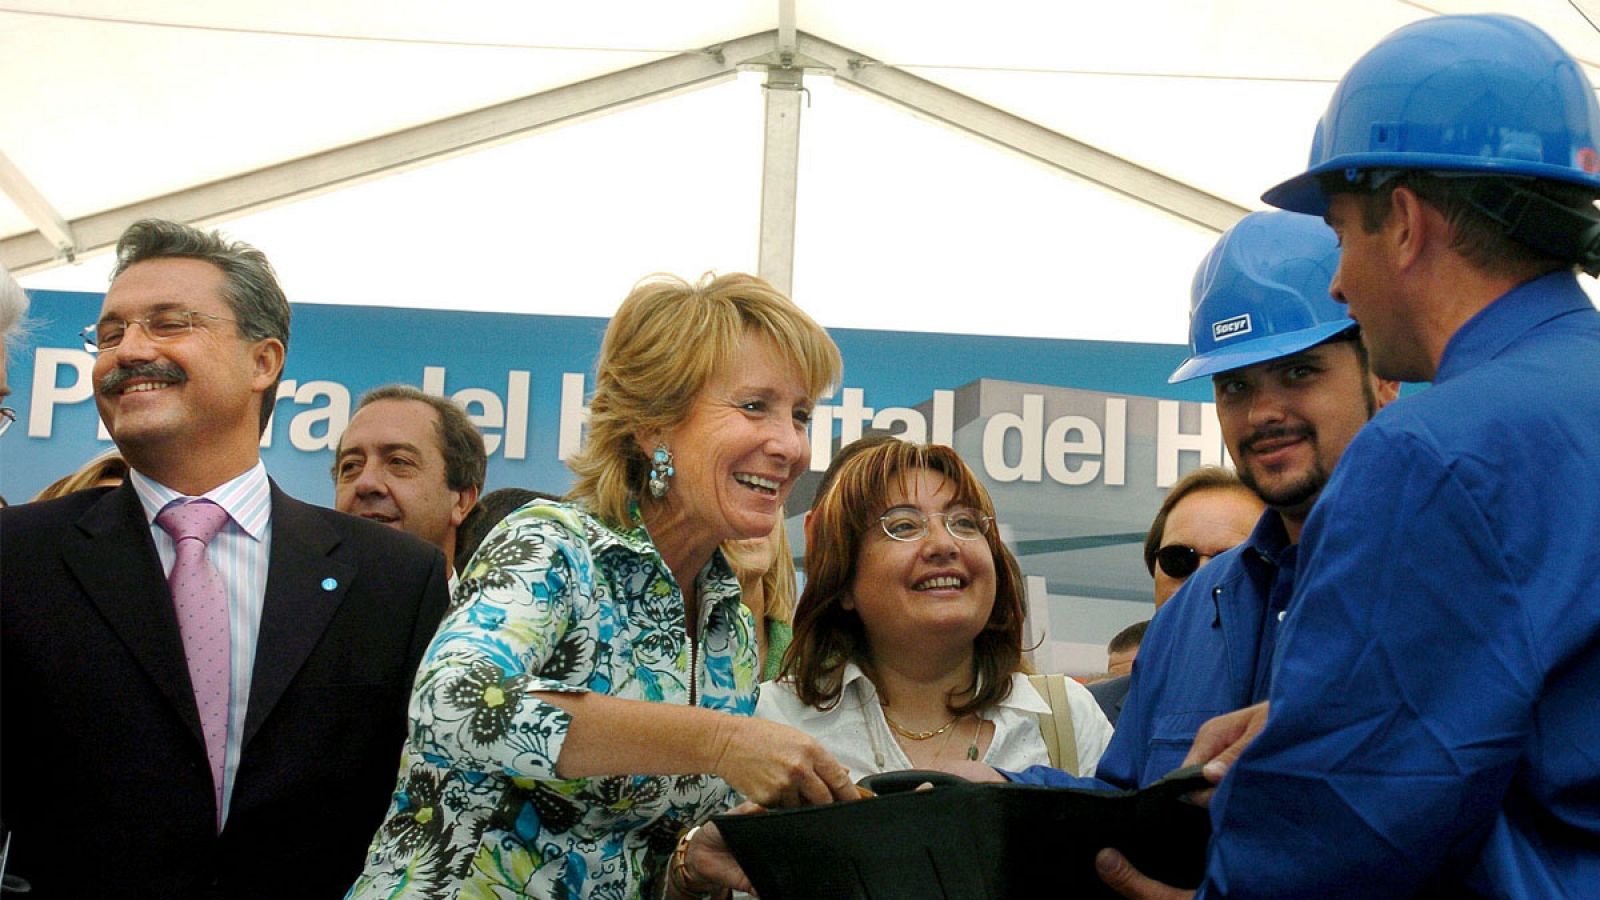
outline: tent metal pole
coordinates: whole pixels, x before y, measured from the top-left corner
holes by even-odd
[[[1106,188],[1218,233],[1225,230],[1249,212],[1246,208],[1115,155],[843,47],[802,32],[799,36],[799,52],[831,68],[836,82],[889,101],[946,126],[963,131],[1034,160]]]
[[[765,91],[765,133],[763,157],[758,273],[786,295],[792,291],[801,108],[803,85],[803,69],[773,67],[768,69]]]
[[[779,52],[792,54],[797,48],[797,22],[795,0],[777,0],[778,22],[777,38]]]
[[[71,227],[43,194],[9,158],[6,154],[0,151],[0,188],[33,223],[42,239],[53,245],[57,253],[69,261],[74,258],[79,248]]]
[[[780,0],[780,29],[752,35],[249,172],[66,221],[34,190],[36,202],[17,200],[37,229],[0,240],[0,261],[18,275],[57,265],[68,258],[111,247],[129,223],[148,216],[198,224],[228,219],[626,107],[721,82],[743,68],[765,70],[767,94],[758,271],[786,292],[792,289],[800,110],[806,69],[832,75],[837,82],[900,105],[913,112],[1214,231],[1226,230],[1249,209],[1017,116],[793,28],[792,0]],[[14,196],[25,179],[0,175],[0,186]],[[785,34],[793,34],[794,46],[778,46]]]
[[[802,96],[805,90],[803,61],[797,66],[796,51],[798,38],[794,0],[776,0],[778,24],[776,50],[760,61],[766,74],[761,206],[759,224],[758,273],[786,295],[792,292],[795,223],[798,189],[799,134]]]
[[[525,136],[546,129],[735,78],[740,66],[773,50],[775,31],[751,35],[399,131],[64,222],[76,239],[79,255],[111,247],[129,224],[141,218],[153,217],[193,224],[210,224]],[[47,268],[65,261],[57,238],[42,229],[0,239],[0,261],[18,275]]]

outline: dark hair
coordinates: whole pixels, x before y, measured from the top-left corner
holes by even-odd
[[[513,487],[499,489],[483,494],[461,523],[457,530],[457,546],[453,562],[456,573],[465,573],[468,563],[492,528],[514,511],[534,500],[558,501],[559,497],[543,492]]]
[[[277,339],[288,349],[291,313],[287,300],[265,255],[247,243],[227,240],[218,232],[200,230],[187,225],[158,219],[144,219],[134,223],[122,234],[116,247],[117,260],[111,275],[113,281],[134,264],[152,259],[171,258],[190,258],[212,263],[226,276],[222,299],[232,311],[238,333],[248,340]],[[273,411],[278,385],[276,380],[262,398],[260,429],[264,433]]]
[[[1332,344],[1344,342],[1351,342],[1356,355],[1361,374],[1365,376],[1370,374],[1370,361],[1367,347],[1361,339],[1361,333],[1359,327],[1346,331],[1322,343],[1325,344]],[[1370,391],[1370,384],[1367,389]]]
[[[1467,199],[1473,184],[1499,180],[1495,176],[1443,177],[1424,171],[1402,170],[1383,180],[1376,188],[1367,187],[1368,180],[1352,183],[1342,175],[1324,177],[1321,182],[1325,195],[1344,193],[1355,197],[1361,210],[1361,226],[1366,233],[1376,233],[1389,218],[1393,192],[1404,186],[1442,215],[1451,232],[1451,248],[1474,267],[1489,275],[1525,280],[1557,270],[1572,269],[1576,260],[1557,257],[1509,236],[1505,225],[1493,219]],[[1534,192],[1562,206],[1592,210],[1597,196],[1592,189],[1558,182],[1518,179],[1515,187]]]
[[[1157,553],[1160,549],[1166,523],[1171,512],[1186,496],[1200,491],[1220,489],[1235,489],[1251,493],[1234,471],[1217,466],[1201,466],[1192,470],[1176,482],[1163,500],[1145,538],[1144,547],[1144,558],[1149,574],[1154,578]]]
[[[372,389],[360,399],[356,412],[378,401],[391,400],[414,401],[428,405],[437,413],[436,434],[444,462],[447,485],[451,490],[482,489],[486,478],[487,455],[482,435],[461,406],[453,400],[426,393],[410,385],[394,384]],[[338,459],[335,453],[334,472],[337,481]]]
[[[864,626],[858,614],[842,605],[853,581],[862,543],[875,528],[893,490],[920,469],[943,475],[952,485],[955,500],[993,517],[994,508],[988,493],[956,451],[947,446],[913,444],[894,437],[852,454],[838,469],[834,484],[816,506],[805,556],[807,580],[795,613],[792,642],[782,661],[780,676],[791,678],[800,701],[819,709],[832,707],[840,698],[844,665],[853,661],[871,676],[875,674]],[[974,680],[961,692],[970,695],[964,703],[947,705],[956,716],[987,708],[1009,696],[1012,673],[1022,671],[1024,583],[1018,563],[992,527],[984,538],[994,558],[996,595],[989,621],[974,640]]]
[[[1124,652],[1139,647],[1151,621],[1145,620],[1129,626],[1120,631],[1112,638],[1107,647],[1108,653]]]

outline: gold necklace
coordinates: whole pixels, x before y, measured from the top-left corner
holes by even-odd
[[[962,716],[954,716],[942,726],[934,730],[926,731],[915,731],[902,727],[891,718],[885,708],[882,712],[887,723],[894,732],[910,740],[917,741],[924,741],[945,733],[960,720]]]

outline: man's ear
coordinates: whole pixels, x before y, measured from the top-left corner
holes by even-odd
[[[1429,248],[1429,241],[1438,239],[1441,235],[1436,231],[1443,226],[1442,217],[1430,207],[1409,187],[1401,186],[1391,192],[1389,216],[1381,230],[1386,239],[1386,245],[1397,267],[1403,269],[1415,264]]]
[[[285,363],[286,349],[282,341],[276,338],[266,338],[256,341],[251,351],[253,370],[252,385],[263,391],[268,390],[279,380]]]
[[[1378,408],[1380,409],[1397,399],[1400,386],[1400,381],[1375,378],[1375,394]]]
[[[480,488],[470,486],[462,490],[456,491],[457,499],[453,505],[450,519],[452,527],[459,527],[477,503],[480,495]]]

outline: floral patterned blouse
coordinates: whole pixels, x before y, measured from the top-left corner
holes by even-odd
[[[750,716],[756,705],[757,663],[752,619],[740,602],[738,583],[719,551],[696,579],[702,614],[697,648],[686,637],[683,597],[642,524],[620,533],[575,506],[537,501],[514,512],[489,535],[462,575],[453,602],[418,672],[410,709],[411,727],[391,808],[373,841],[364,872],[350,892],[351,898],[636,898],[658,896],[676,834],[730,805],[734,791],[712,775],[558,778],[554,769],[571,721],[567,712],[529,696],[529,691],[598,692],[624,698],[688,704]]]

